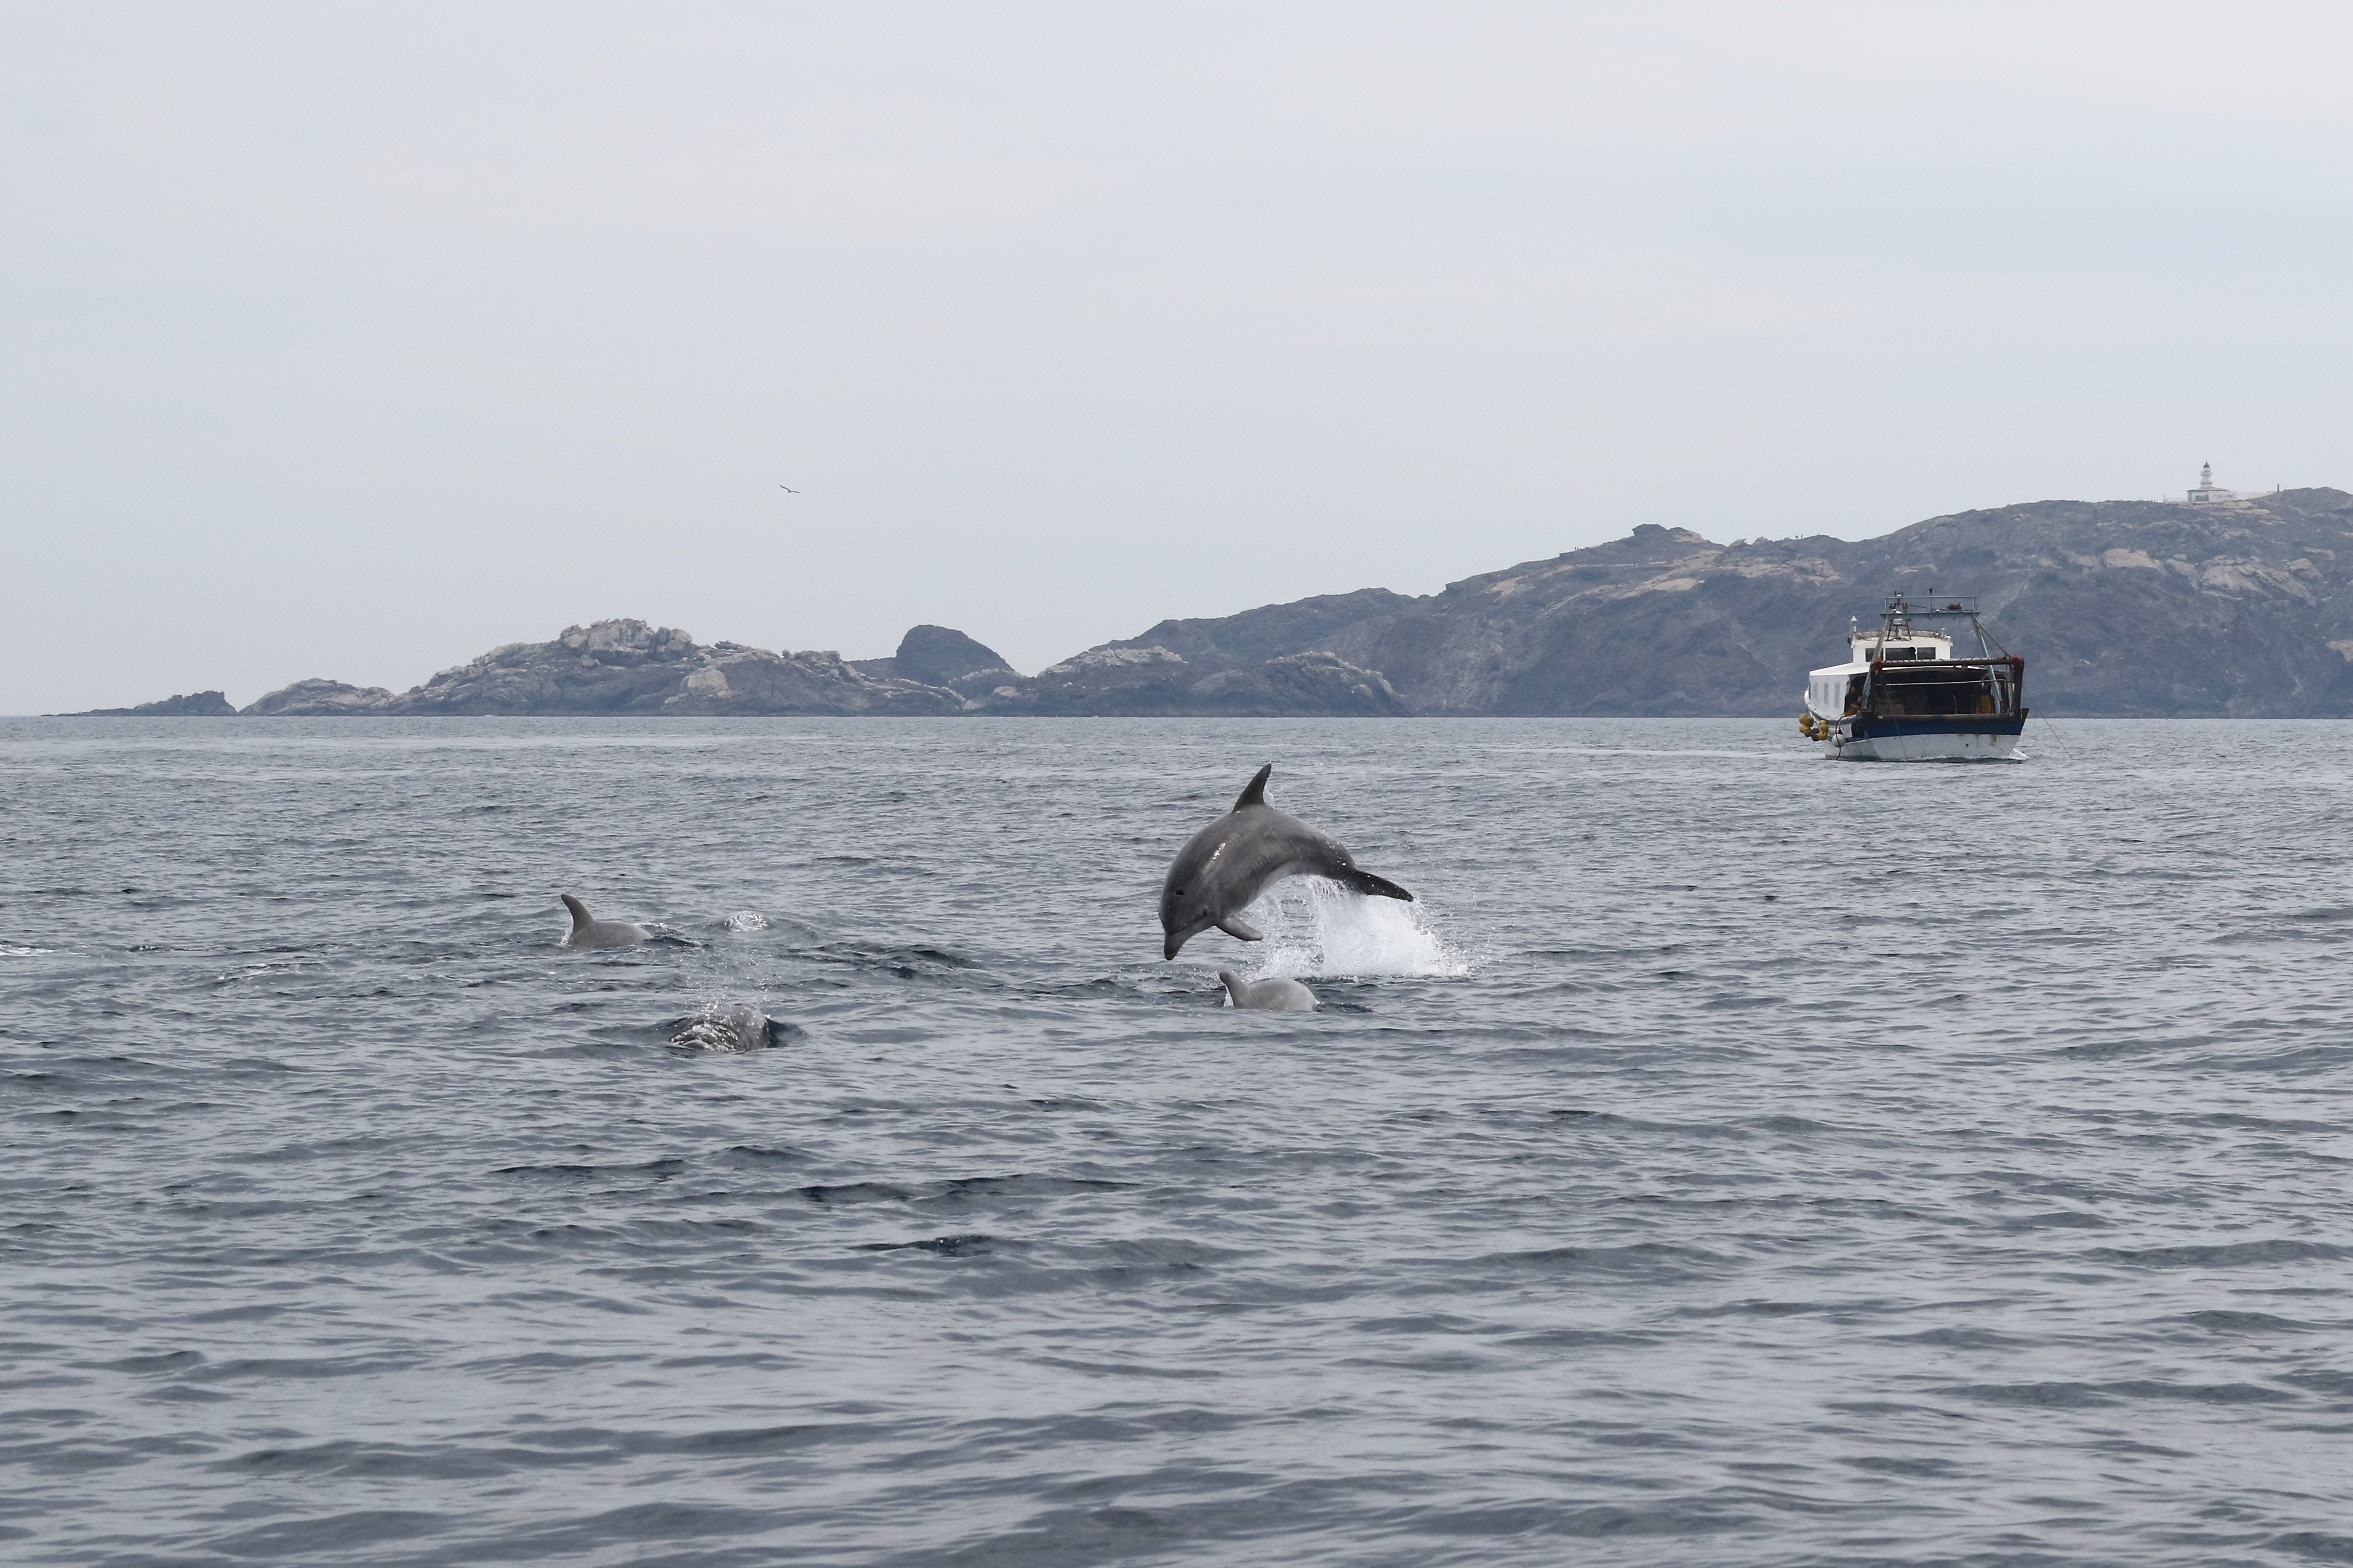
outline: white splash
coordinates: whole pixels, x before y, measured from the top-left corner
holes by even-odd
[[[765,916],[756,911],[742,910],[729,915],[721,922],[723,929],[732,931],[754,931],[769,929],[770,922]]]
[[[16,957],[30,956],[50,952],[54,951],[35,946],[0,942],[0,957]]]
[[[1267,934],[1252,977],[1452,977],[1471,973],[1469,958],[1431,927],[1420,904],[1356,894],[1322,878],[1302,877],[1280,882],[1251,907],[1244,918]]]

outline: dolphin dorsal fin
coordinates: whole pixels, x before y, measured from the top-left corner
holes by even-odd
[[[570,912],[573,922],[573,929],[575,932],[584,930],[593,923],[593,919],[585,904],[574,895],[560,895],[561,900]]]
[[[1238,797],[1232,809],[1237,812],[1250,806],[1265,805],[1264,791],[1271,772],[1271,763],[1262,766],[1251,779]]]

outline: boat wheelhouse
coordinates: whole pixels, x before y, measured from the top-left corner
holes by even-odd
[[[1877,628],[1851,630],[1849,661],[1810,671],[1799,729],[1833,758],[1844,760],[1946,761],[2004,759],[2015,752],[2028,710],[2023,702],[2023,658],[2004,649],[1984,629],[1974,600],[1930,596],[1917,605],[1900,593],[1893,597]],[[1977,645],[1976,654],[1957,653],[1955,634],[1940,627],[1964,625]]]

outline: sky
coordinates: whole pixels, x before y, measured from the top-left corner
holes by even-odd
[[[620,616],[761,647],[885,656],[913,623],[958,626],[1029,670],[1156,622],[1375,585],[1412,593],[1662,523],[1720,539],[1878,534],[1927,516],[2033,500],[2179,493],[2208,459],[2226,487],[2353,483],[2353,6],[2290,4],[1383,3],[841,0],[838,3],[0,4],[0,713],[58,711],[222,687],[237,703],[306,676],[404,689],[492,647]]]

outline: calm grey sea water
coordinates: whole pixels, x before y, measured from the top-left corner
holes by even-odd
[[[2353,1560],[2353,725],[2104,722],[2029,736],[2030,763],[1948,767],[1824,763],[1782,721],[16,721],[0,732],[0,1556],[15,1563],[616,1564],[2270,1563]],[[1269,759],[1274,802],[1336,833],[1418,906],[1287,894],[1261,949],[1211,934],[1160,963],[1155,898],[1168,857]],[[770,1051],[712,1055],[665,1043],[700,1007],[750,1001],[798,1029]],[[1326,1008],[1309,1016],[1227,1011],[1211,971],[1235,963],[1308,977]],[[559,951],[565,890],[675,940],[605,954]]]

